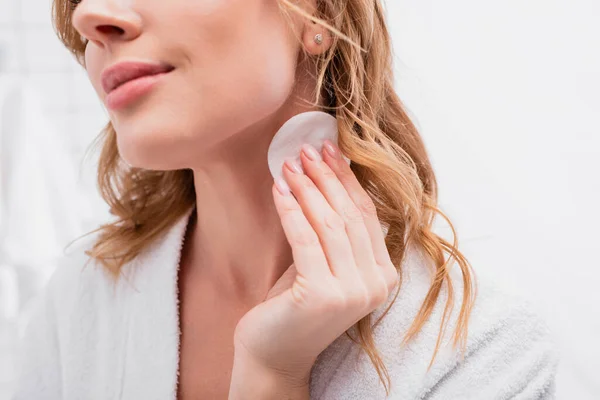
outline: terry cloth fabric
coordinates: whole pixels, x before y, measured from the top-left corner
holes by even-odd
[[[29,325],[21,352],[22,362],[18,389],[14,400],[48,399],[109,399],[176,400],[179,352],[178,301],[177,284],[179,257],[191,209],[160,238],[123,268],[125,277],[114,286],[102,267],[93,262],[84,268],[87,258],[83,251],[91,245],[93,236],[67,255],[52,277]],[[465,359],[444,340],[431,370],[426,372],[435,346],[446,296],[445,289],[432,314],[415,340],[402,347],[401,341],[423,302],[433,278],[432,266],[418,249],[413,246],[408,248],[402,267],[403,277],[399,295],[388,313],[374,330],[375,342],[391,379],[390,399],[466,400],[537,399],[553,399],[557,361],[553,337],[546,324],[522,300],[499,291],[487,282],[480,280],[478,296],[471,317]],[[310,398],[321,400],[374,400],[386,398],[384,388],[368,356],[343,334],[320,354],[311,373]],[[453,270],[455,305],[447,332],[452,333],[461,300],[462,278]],[[376,319],[388,304],[384,304],[375,311]]]

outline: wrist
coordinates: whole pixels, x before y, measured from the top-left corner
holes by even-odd
[[[274,399],[301,400],[309,400],[309,390],[310,370],[306,371],[292,373],[284,370],[276,370],[266,367],[252,358],[240,354],[236,351],[234,358],[229,395],[229,400],[243,400],[247,399],[268,400]]]

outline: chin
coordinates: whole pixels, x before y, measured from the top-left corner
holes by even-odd
[[[153,129],[151,130],[141,130],[137,132],[125,131],[117,131],[117,145],[119,152],[121,158],[131,167],[153,170],[173,170],[183,168],[177,161],[182,159],[177,156],[180,152],[173,135],[165,134],[170,131],[167,129],[161,130]]]

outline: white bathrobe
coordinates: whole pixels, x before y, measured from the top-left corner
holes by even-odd
[[[124,268],[128,278],[113,286],[103,269],[93,263],[82,269],[87,259],[82,250],[92,242],[88,239],[74,251],[70,250],[48,284],[37,313],[32,319],[23,342],[23,363],[15,399],[39,400],[54,399],[88,399],[175,400],[177,391],[179,330],[177,281],[179,258],[186,226],[190,215],[189,211],[164,236]],[[404,277],[400,293],[390,312],[375,329],[376,345],[382,355],[392,383],[389,399],[553,399],[557,357],[554,351],[553,336],[546,324],[519,299],[497,291],[484,282],[480,282],[479,294],[470,323],[467,352],[463,362],[449,344],[453,326],[449,327],[442,347],[431,370],[426,371],[434,349],[444,304],[442,296],[432,316],[414,342],[402,348],[401,340],[423,301],[430,284],[431,277],[425,259],[412,247],[403,265]],[[320,355],[312,371],[310,387],[311,399],[332,400],[385,399],[385,391],[368,357],[343,334]],[[461,300],[460,273],[455,272],[455,309],[451,321],[455,320]],[[385,305],[376,310],[375,316],[379,316]]]

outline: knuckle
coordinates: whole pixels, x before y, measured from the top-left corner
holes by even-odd
[[[290,218],[294,218],[294,214],[298,211],[298,208],[296,204],[291,202],[285,202],[285,203],[281,205],[281,212],[280,212],[282,217]]]
[[[323,303],[325,304],[327,308],[335,310],[341,310],[345,309],[348,305],[348,299],[340,292],[334,291],[336,292],[329,293]]]
[[[325,180],[327,181],[336,180],[338,179],[337,176],[334,171],[333,171],[329,168],[323,168],[322,170],[322,174]]]
[[[373,292],[372,297],[372,303],[370,304],[371,308],[375,308],[379,306],[385,302],[389,295],[388,286],[385,284],[381,284],[383,285],[378,285],[378,289]]]
[[[304,176],[304,175],[300,177],[300,185],[301,189],[306,190],[311,190],[316,189],[316,187],[311,179],[307,176]]]
[[[338,160],[338,166],[337,164],[338,169],[337,173],[340,179],[347,180],[349,183],[351,179],[356,179],[356,176],[350,167],[344,160]]]
[[[363,195],[357,205],[357,207],[363,215],[368,216],[376,216],[377,214],[377,210],[375,205],[371,198],[367,195]]]
[[[289,221],[290,224],[294,226],[300,226],[303,216],[302,210],[298,207],[297,203],[292,205],[284,205],[282,210],[280,212],[280,216],[282,220]]]
[[[356,206],[352,204],[344,209],[342,213],[343,217],[344,220],[348,222],[362,222],[364,221],[364,217],[360,209],[356,207]]]
[[[320,246],[319,237],[313,232],[300,232],[291,239],[290,246],[301,247],[305,247]]]
[[[383,269],[384,271],[384,278],[387,284],[390,291],[394,289],[397,285],[399,276],[398,277],[398,272],[396,268],[393,264],[393,263],[390,262],[385,265]]]
[[[354,309],[364,310],[369,308],[372,300],[371,296],[369,292],[365,287],[360,289],[355,289],[351,294],[348,299],[348,306]]]
[[[328,213],[324,218],[324,223],[325,227],[333,231],[345,230],[345,223],[343,219],[338,214],[334,213]]]

